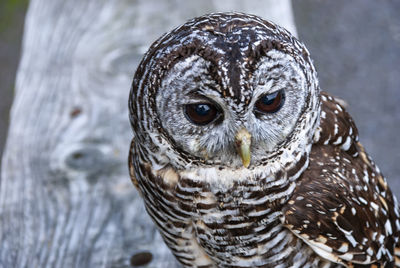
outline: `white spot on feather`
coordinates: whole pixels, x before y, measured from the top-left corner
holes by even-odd
[[[350,253],[346,253],[342,255],[340,255],[341,258],[347,261],[349,261],[353,260],[353,257],[354,255]]]
[[[380,249],[379,247],[378,253],[377,251],[376,257],[379,261],[380,260],[382,255],[382,251],[384,250],[382,246]]]
[[[381,233],[378,240],[381,245],[383,245],[383,243],[385,238],[386,237],[382,234]]]
[[[351,209],[352,214],[355,216],[356,214],[356,210],[353,206]]]
[[[351,139],[350,136],[347,136],[346,140],[342,146],[341,148],[345,151],[347,151],[350,147],[351,143]]]
[[[348,251],[348,243],[344,242],[343,242],[341,246],[340,247],[339,249],[338,247],[338,251],[344,253]]]
[[[370,202],[371,207],[375,210],[377,210],[375,211],[379,210],[379,206],[375,203],[374,202]]]
[[[340,144],[342,141],[342,136],[339,136],[335,142],[332,144],[336,145]]]
[[[346,238],[352,245],[354,248],[357,244],[357,242],[351,234],[350,235],[346,234],[346,236],[345,234]]]
[[[334,135],[337,135],[338,133],[338,125],[336,122],[334,125]]]
[[[388,219],[385,224],[385,228],[387,236],[388,235],[392,235],[392,229],[391,222],[388,220],[390,219]]]
[[[360,197],[357,198],[364,204],[367,205],[368,203],[364,198]]]

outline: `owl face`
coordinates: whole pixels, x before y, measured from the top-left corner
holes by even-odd
[[[130,115],[137,145],[142,147],[143,157],[154,165],[171,165],[180,168],[190,165],[218,165],[233,168],[250,168],[267,163],[274,159],[281,164],[292,160],[310,147],[312,135],[316,127],[319,115],[319,95],[316,74],[306,49],[298,40],[285,30],[274,24],[254,16],[235,13],[217,13],[194,19],[164,35],[152,45],[139,66],[134,78],[130,98]]]
[[[163,80],[156,98],[157,112],[163,127],[179,148],[196,157],[230,166],[239,166],[244,164],[240,143],[244,142],[240,134],[247,135],[251,163],[256,164],[283,144],[293,131],[304,107],[308,92],[306,80],[302,70],[291,56],[276,50],[271,50],[257,60],[254,70],[243,70],[240,91],[246,93],[242,100],[237,101],[234,96],[224,96],[224,90],[218,81],[224,80],[223,77],[214,78],[210,71],[219,67],[197,55],[192,55],[175,63]],[[237,73],[227,72],[227,80],[234,80]]]

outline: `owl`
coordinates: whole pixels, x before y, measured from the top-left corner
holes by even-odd
[[[144,200],[146,210],[157,226],[165,242],[180,263],[187,267],[400,267],[400,227],[399,206],[385,179],[358,140],[358,131],[343,102],[320,90],[314,66],[306,47],[285,29],[256,16],[239,13],[216,13],[193,19],[159,38],[146,53],[135,73],[129,98],[130,120],[134,134],[130,149],[129,164],[131,178]]]

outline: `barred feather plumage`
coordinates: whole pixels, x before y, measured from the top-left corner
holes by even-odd
[[[255,16],[237,13],[218,13],[196,18],[164,35],[151,46],[136,71],[129,100],[130,118],[134,134],[129,159],[131,178],[143,197],[147,210],[176,258],[186,267],[370,267],[391,267],[397,263],[400,231],[398,204],[381,173],[359,142],[357,129],[352,119],[340,102],[328,94],[320,91],[315,70],[306,47],[287,31],[272,23]]]

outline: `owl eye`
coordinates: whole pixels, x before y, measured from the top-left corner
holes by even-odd
[[[278,111],[283,105],[285,97],[283,90],[280,90],[273,93],[264,95],[257,101],[255,105],[256,107],[257,112],[264,113],[274,113]]]
[[[219,113],[218,109],[213,105],[209,103],[198,103],[194,104],[189,104],[185,105],[185,108],[184,108],[186,116],[191,122],[197,125],[205,125],[211,122],[216,118],[218,117]]]

